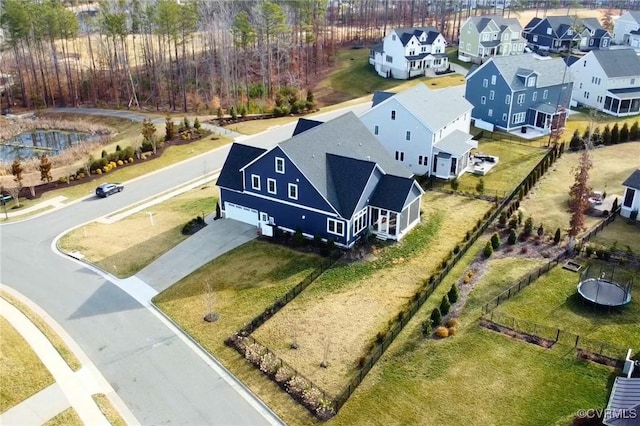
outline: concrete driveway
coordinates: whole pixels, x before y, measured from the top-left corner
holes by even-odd
[[[208,225],[157,259],[151,264],[135,275],[159,292],[164,290],[207,263],[221,255],[257,237],[257,227],[229,219],[213,220],[213,216],[209,216],[205,220]]]

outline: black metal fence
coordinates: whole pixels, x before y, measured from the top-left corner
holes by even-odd
[[[617,207],[616,211],[612,211],[604,220],[602,220],[599,224],[595,226],[582,236],[579,241],[580,247],[590,240],[593,236],[594,237],[608,225],[613,222],[620,211],[620,207]]]
[[[253,319],[249,323],[239,330],[236,334],[242,336],[248,336],[298,295],[324,272],[332,266],[335,262],[341,258],[343,253],[339,251],[334,251],[329,257],[329,258],[294,287],[290,290],[282,297],[277,300],[271,305],[267,307],[264,311]]]
[[[567,256],[567,252],[564,251],[547,263],[521,279],[506,290],[485,304],[482,309],[482,314],[486,314],[494,310],[498,306],[517,294],[523,289],[527,287],[541,276],[557,265]]]
[[[555,345],[573,348],[586,353],[586,358],[590,354],[608,358],[619,361],[624,359],[627,351],[626,349],[604,342],[584,337],[559,328],[539,324],[518,318],[496,311],[491,311],[490,313],[483,315],[482,320],[490,322],[494,324],[525,335],[538,338]]]

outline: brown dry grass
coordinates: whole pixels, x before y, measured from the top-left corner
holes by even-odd
[[[568,194],[571,186],[575,180],[572,170],[578,165],[580,153],[572,152],[564,154],[542,178],[529,194],[521,203],[521,209],[526,217],[532,216],[536,225],[542,222],[546,229],[567,229],[569,224],[569,214],[567,210]],[[617,194],[622,195],[623,191],[621,184],[639,165],[640,151],[640,142],[630,142],[596,149],[592,151],[593,167],[590,172],[590,184],[594,190],[606,191],[608,195]],[[586,216],[585,223],[588,228],[593,226],[602,218]]]
[[[159,204],[147,208],[112,224],[93,222],[66,234],[59,242],[59,247],[66,252],[78,251],[84,255],[86,260],[119,277],[126,277],[134,274],[186,238],[181,232],[183,225],[196,216],[211,213],[215,208],[217,198],[213,192],[214,184],[210,183],[205,186],[193,189]],[[153,226],[151,222],[148,213],[153,213]]]
[[[615,244],[618,250],[622,250],[624,251],[631,250],[636,256],[640,255],[640,225],[638,222],[632,223],[626,219],[619,217],[619,218],[607,226],[593,238],[590,241],[596,245],[602,245],[606,247],[611,247]]]
[[[12,325],[5,319],[0,316],[0,412],[4,412],[14,406],[54,383],[54,379],[33,350]]]
[[[423,198],[423,226],[411,232],[417,235],[427,231],[425,239],[416,250],[410,251],[392,259],[387,267],[375,266],[375,260],[360,261],[360,264],[342,264],[329,271],[254,333],[254,337],[264,343],[287,362],[325,390],[335,395],[339,392],[354,371],[357,361],[378,331],[385,331],[387,324],[411,298],[422,281],[435,270],[442,259],[486,211],[490,205],[486,202],[432,192],[428,192]],[[324,339],[329,339],[329,368],[322,368],[318,365],[323,359]],[[299,350],[288,349],[295,333]],[[411,244],[405,240],[399,246]]]
[[[556,9],[549,9],[546,14],[546,16],[576,16],[580,18],[594,17],[599,19],[601,22],[605,14],[605,9],[591,9],[560,8]],[[517,18],[520,23],[523,27],[532,19],[535,17],[545,17],[544,10],[540,9],[536,14],[536,10],[530,10],[514,12],[510,16]],[[616,15],[616,11],[614,11],[613,18],[617,17]]]
[[[103,394],[96,394],[91,396],[103,414],[107,419],[111,425],[116,426],[126,426],[126,423],[117,410],[113,406],[108,398]]]
[[[55,348],[60,355],[73,371],[77,371],[82,366],[80,362],[56,332],[39,316],[28,307],[5,291],[0,291],[0,297],[1,297],[21,311],[47,338]]]
[[[81,419],[77,413],[74,409],[70,407],[49,420],[42,425],[45,426],[83,426],[84,424]]]

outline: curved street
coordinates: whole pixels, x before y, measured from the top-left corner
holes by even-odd
[[[64,328],[85,352],[133,413],[142,425],[168,424],[201,425],[207,424],[236,425],[274,424],[280,421],[251,394],[233,380],[226,379],[189,345],[150,308],[122,290],[108,276],[54,252],[52,244],[59,235],[76,226],[91,221],[221,168],[230,147],[225,146],[126,183],[126,190],[115,198],[99,199],[90,195],[63,208],[23,221],[0,226],[0,283],[16,289],[39,305]],[[243,143],[267,148],[291,136],[295,122],[249,137],[241,137]],[[314,116],[319,119],[327,120],[351,110],[358,113],[369,107],[369,103]],[[101,110],[103,115],[122,115],[116,111]],[[68,109],[81,114],[84,109]],[[116,225],[113,237],[118,238]]]

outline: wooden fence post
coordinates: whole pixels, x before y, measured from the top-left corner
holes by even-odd
[[[578,346],[580,336],[578,335],[576,335],[575,346],[573,346],[577,348]]]

